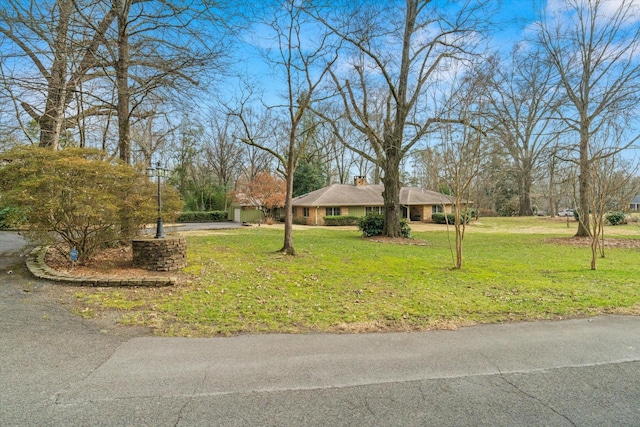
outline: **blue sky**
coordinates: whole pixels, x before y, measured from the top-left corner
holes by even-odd
[[[489,5],[499,11],[491,19],[498,24],[494,26],[493,47],[507,53],[514,44],[522,39],[525,28],[535,21],[540,0],[503,0],[499,2],[495,0],[495,4]],[[243,38],[246,46],[240,50],[242,58],[236,70],[239,74],[248,76],[266,89],[274,85],[278,85],[278,81],[273,79],[269,72],[268,66],[263,58],[259,53],[259,49],[264,49],[271,41],[267,40],[263,34],[271,32],[268,26],[255,25],[253,29],[254,35],[246,34]],[[226,89],[232,89],[227,85]]]
[[[498,13],[494,18],[496,21],[501,22],[504,28],[497,31],[495,37],[497,44],[501,41],[506,45],[512,45],[522,39],[524,29],[536,20],[537,15],[540,2],[535,0],[503,0],[503,3],[499,9]]]

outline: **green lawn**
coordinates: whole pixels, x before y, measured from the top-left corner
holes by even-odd
[[[361,238],[357,230],[313,227],[294,230],[294,242],[299,256],[289,257],[275,253],[282,245],[282,228],[254,227],[188,236],[188,281],[172,289],[101,289],[76,291],[75,298],[91,313],[106,309],[121,310],[123,323],[152,326],[159,335],[208,336],[222,334],[282,332],[349,332],[452,328],[468,324],[595,315],[601,313],[640,313],[640,286],[639,249],[607,248],[605,259],[598,259],[598,271],[589,270],[590,248],[549,242],[549,238],[571,236],[575,231],[575,224],[538,218],[487,218],[469,226],[464,247],[465,259],[462,270],[454,270],[445,227],[413,232],[413,239],[421,245],[374,242]],[[631,225],[620,227],[607,227],[608,237],[640,239],[640,226]]]

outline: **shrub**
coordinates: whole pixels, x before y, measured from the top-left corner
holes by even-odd
[[[307,225],[307,218],[301,217],[295,217],[292,219],[292,223],[296,225]]]
[[[447,216],[446,217],[444,213],[433,213],[431,219],[432,217],[432,221],[437,224],[445,224]]]
[[[208,211],[204,212],[183,212],[177,217],[177,222],[219,222],[227,220],[228,214],[226,211]]]
[[[59,151],[36,147],[18,147],[2,154],[4,162],[0,169],[1,208],[13,207],[19,210],[28,217],[28,224],[34,238],[44,243],[51,243],[52,235],[57,242],[62,241],[70,248],[76,248],[78,252],[78,262],[83,263],[99,249],[130,240],[144,224],[157,220],[157,186],[141,173],[118,161],[110,160],[108,154],[99,150],[72,148]],[[163,217],[168,220],[175,220],[175,213],[183,208],[175,190],[163,185]]]
[[[360,217],[352,216],[324,216],[324,224],[328,226],[343,226],[358,225],[358,220],[359,222]]]
[[[366,216],[362,217],[358,220],[358,227],[362,232],[363,237],[370,237],[374,236],[381,235],[383,231],[384,221],[383,215],[375,212],[369,212]]]
[[[439,224],[455,224],[455,214],[451,213],[443,214],[445,213],[437,213],[432,215],[432,219],[434,223]],[[468,224],[472,216],[472,211],[468,211],[466,218],[466,223]],[[465,219],[461,216],[460,220],[462,223]]]
[[[411,229],[407,220],[405,219],[401,219],[400,224],[400,233],[401,237],[406,238],[410,238],[411,236]]]
[[[0,229],[13,228],[17,227],[21,225],[26,222],[27,218],[21,209],[10,206],[9,207],[1,208],[0,211]]]
[[[358,219],[358,227],[362,232],[363,237],[369,237],[381,235],[383,233],[384,223],[384,218],[382,214],[371,212],[365,216]],[[406,238],[411,238],[411,229],[406,219],[401,219],[400,224],[400,236]]]
[[[613,226],[617,225],[621,225],[626,223],[626,216],[624,212],[617,211],[615,212],[611,212],[605,215],[605,218],[609,224]]]

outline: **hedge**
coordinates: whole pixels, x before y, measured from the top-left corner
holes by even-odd
[[[359,217],[353,216],[324,216],[324,224],[328,226],[345,226],[358,225]]]
[[[434,223],[439,224],[444,224],[448,223],[451,224],[455,224],[455,214],[451,213],[447,213],[446,216],[446,221],[445,218],[445,214],[443,213],[436,213],[432,215],[432,219]],[[469,212],[467,215],[466,223],[469,223],[471,216]],[[463,218],[461,218],[461,223],[463,220]]]
[[[226,221],[228,218],[228,213],[225,211],[208,211],[206,212],[183,212],[178,216],[177,222],[217,222]]]

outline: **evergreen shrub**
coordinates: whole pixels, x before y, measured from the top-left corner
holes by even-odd
[[[609,224],[613,226],[618,225],[626,224],[626,216],[624,212],[616,211],[615,212],[611,212],[605,215],[605,218]]]
[[[362,232],[363,237],[369,237],[382,235],[384,227],[384,215],[375,212],[371,212],[363,217],[359,218],[358,223],[358,227]],[[402,218],[400,221],[400,236],[404,238],[411,238],[411,229],[407,220]]]
[[[226,221],[228,218],[228,213],[225,211],[207,211],[205,212],[183,212],[178,216],[177,221],[182,223],[191,222],[217,222]]]
[[[325,216],[324,221],[325,225],[330,226],[343,226],[358,225],[358,220],[359,222],[360,217],[353,216],[349,216],[343,215],[345,216]]]
[[[14,228],[19,226],[27,221],[27,218],[23,211],[17,208],[10,206],[11,207],[0,208],[0,229]]]
[[[358,228],[362,233],[363,237],[370,237],[380,235],[382,234],[384,225],[384,219],[383,215],[375,212],[371,212],[366,215],[358,220]]]
[[[436,213],[432,215],[432,221],[437,224],[455,224],[455,214],[451,213],[443,214],[445,213]],[[472,216],[472,212],[468,212],[466,218],[466,223],[470,223],[469,222]],[[464,221],[464,217],[460,217],[460,222]]]

